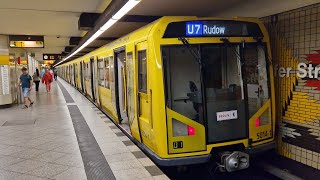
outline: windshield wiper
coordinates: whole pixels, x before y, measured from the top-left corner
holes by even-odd
[[[241,58],[240,54],[236,49],[236,47],[232,47],[231,44],[228,39],[224,38],[219,39],[224,43],[225,47],[231,47],[231,49],[234,53],[235,55],[236,53],[237,57],[239,57],[241,60],[240,56]],[[241,45],[244,47],[244,42],[245,44],[244,40]]]
[[[197,63],[201,65],[202,64],[201,60],[201,56],[199,50],[198,52],[194,51],[194,50],[189,43],[188,40],[187,40],[183,37],[179,37],[178,40],[180,40],[182,42],[192,55],[196,61]]]

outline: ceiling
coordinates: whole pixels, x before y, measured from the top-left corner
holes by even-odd
[[[45,39],[45,48],[41,49],[25,49],[28,51],[36,52],[36,59],[42,60],[42,53],[60,53],[64,50],[65,46],[69,46],[69,38],[73,36],[82,36],[87,33],[78,30],[78,21],[81,13],[85,12],[108,13],[113,10],[109,5],[112,0],[0,0],[0,34],[10,35],[14,34],[37,35],[44,35]],[[228,17],[233,16],[262,17],[297,8],[320,2],[320,0],[262,0],[143,0],[127,14],[132,15],[153,16],[180,15],[211,16]],[[118,22],[101,36],[103,37],[110,38],[120,37],[148,23],[149,22]],[[90,46],[101,46],[107,42],[102,40],[93,42]],[[111,4],[117,2],[126,0],[114,0]],[[89,32],[86,36],[90,36]]]
[[[270,15],[285,11],[309,5],[320,2],[320,0],[255,0],[143,0],[128,14],[149,15],[155,15],[159,16],[168,15],[184,15],[207,16],[220,16],[229,17],[236,16],[257,17],[261,17]]]
[[[290,10],[320,2],[320,0],[267,0],[269,1],[261,0],[140,0],[142,1],[127,14],[130,15],[139,15],[146,18],[152,16],[168,16],[172,15],[183,16],[207,16],[230,17],[236,16],[255,17],[262,17]],[[110,38],[111,37],[120,37],[131,32],[148,23],[147,21],[146,23],[127,21],[129,22],[118,22],[105,32],[102,35],[102,37]],[[78,46],[73,49],[73,52],[84,43],[96,31],[92,30],[82,40]],[[117,9],[112,8],[112,2],[103,14],[106,18],[108,14],[117,12]],[[98,20],[95,30],[99,29],[98,26],[106,22],[110,16],[102,22]],[[69,59],[70,61],[78,56],[75,56]],[[92,44],[96,45],[94,40]]]
[[[156,15],[160,16],[167,15],[184,15],[207,16],[218,16],[229,17],[236,16],[257,17],[261,17],[270,15],[285,11],[286,11],[320,2],[320,0],[255,0],[143,0],[128,14],[152,15]]]
[[[0,30],[0,34],[9,35],[44,35],[45,41],[45,48],[34,49],[24,49],[27,51],[36,53],[36,59],[42,60],[42,53],[61,53],[65,47],[69,45],[69,38],[72,36],[81,36],[84,32],[78,30],[78,22],[81,12],[97,12],[101,13],[110,2],[112,0],[0,0],[0,22],[1,26]],[[12,49],[9,51],[21,51],[21,49]]]

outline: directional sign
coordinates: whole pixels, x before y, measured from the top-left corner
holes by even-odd
[[[15,48],[42,48],[44,47],[44,43],[41,41],[10,41],[10,47]]]
[[[44,37],[42,36],[17,35],[9,35],[9,46],[12,48],[44,48]]]

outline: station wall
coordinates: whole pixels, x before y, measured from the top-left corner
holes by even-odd
[[[320,78],[314,78],[315,72],[313,68],[320,67],[320,3],[309,6],[262,18],[270,34],[276,78],[276,95],[277,113],[277,117],[278,123],[277,128],[278,138],[278,150],[281,155],[292,159],[320,170]],[[306,78],[299,78],[297,68],[299,63],[305,63],[311,69]],[[287,77],[282,74],[285,70],[289,70],[289,76]]]

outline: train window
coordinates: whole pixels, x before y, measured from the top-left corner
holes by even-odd
[[[236,109],[235,105],[239,104],[239,108],[244,102],[244,98],[239,51],[239,45],[231,45],[227,47],[222,45],[204,44],[206,45],[195,45],[188,47],[181,45],[163,47],[163,56],[166,73],[166,84],[167,88],[166,95],[168,107],[181,114],[202,124],[205,122],[203,117],[205,108],[209,109],[206,115],[209,119],[216,119],[216,112],[225,111],[232,109]],[[223,104],[223,108],[216,105]],[[239,114],[243,113],[243,108]],[[202,65],[202,72],[201,70],[200,65]]]
[[[104,63],[103,59],[98,59],[98,79],[99,77],[98,82],[99,86],[103,86],[103,87],[105,86],[104,71]]]
[[[114,69],[114,65],[113,56],[112,56],[110,57],[109,57],[110,71],[110,83],[114,83],[115,75]]]
[[[78,67],[76,63],[75,65],[75,77],[76,81],[78,80]],[[77,82],[76,82],[76,83],[77,83]]]
[[[87,65],[84,61],[83,66],[84,64],[83,68],[84,72],[83,71],[84,80],[87,80]]]
[[[110,66],[109,59],[107,56],[105,59],[104,57],[105,71],[106,69],[105,74],[105,87],[108,89],[110,89]]]
[[[202,96],[200,72],[200,67],[198,62],[196,61],[191,53],[191,50],[197,52],[196,47],[191,47],[190,51],[184,46],[176,45],[178,46],[167,46],[162,48],[162,52],[163,60],[165,68],[166,76],[166,86],[167,106],[173,110],[189,118],[201,123],[203,118],[202,107]],[[178,126],[180,125],[175,123],[178,121],[173,121],[173,126]],[[188,99],[191,99],[187,96],[193,96],[192,101]]]
[[[139,92],[143,92],[146,93],[147,91],[147,65],[146,50],[141,50],[143,51],[138,51],[138,80],[139,88]]]
[[[269,98],[269,91],[270,91],[268,75],[267,70],[267,63],[266,59],[265,50],[263,46],[251,45],[247,45],[244,51],[245,69],[245,76],[247,85],[248,93],[248,97],[249,113],[250,117],[256,113],[263,105]]]
[[[109,81],[111,92],[111,101],[114,107],[116,106],[116,101],[115,96],[116,98],[115,89],[115,85],[114,81],[115,77],[114,79],[115,75],[114,62],[113,56],[109,57],[109,59],[110,77],[109,75],[110,79],[110,81]]]
[[[89,63],[85,63],[86,65],[86,71],[84,72],[86,72],[85,76],[85,80],[90,81],[91,77],[90,76],[90,72]]]
[[[68,81],[73,82],[74,80],[74,74],[73,69],[73,65],[71,64],[69,68],[70,78],[69,76],[70,80]]]

